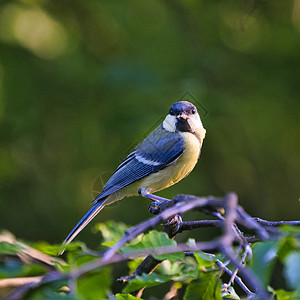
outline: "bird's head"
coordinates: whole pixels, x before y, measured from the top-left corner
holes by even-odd
[[[185,132],[196,133],[200,131],[205,131],[202,124],[200,117],[195,106],[191,103],[187,101],[181,101],[173,104],[170,109],[168,114],[163,122],[163,128],[170,132]]]

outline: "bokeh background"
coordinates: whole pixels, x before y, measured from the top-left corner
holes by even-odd
[[[1,0],[0,8],[0,227],[7,229],[20,238],[33,241],[44,240],[53,243],[60,243],[69,231],[87,210],[96,192],[130,150],[163,118],[172,103],[182,98],[192,101],[199,107],[207,134],[199,163],[187,179],[159,194],[168,198],[180,193],[222,196],[229,191],[237,191],[241,203],[251,215],[274,220],[299,219],[300,123],[300,0],[288,1],[194,1],[190,0],[140,1],[99,1]],[[104,209],[96,221],[112,219],[133,225],[151,216],[147,212],[148,201],[139,197],[133,197]],[[91,245],[96,242],[89,227],[78,237]]]

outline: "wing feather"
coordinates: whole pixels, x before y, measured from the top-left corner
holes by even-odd
[[[101,193],[97,196],[93,202],[96,202],[125,187],[141,179],[150,174],[158,172],[179,158],[183,152],[184,148],[184,142],[178,133],[165,131],[160,125],[144,140],[136,147],[135,151],[133,151],[117,169],[105,185]]]

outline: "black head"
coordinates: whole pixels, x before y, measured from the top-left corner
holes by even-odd
[[[170,109],[169,114],[173,116],[179,116],[183,114],[184,114],[187,116],[197,114],[197,110],[195,106],[191,103],[187,101],[181,101],[173,104]]]

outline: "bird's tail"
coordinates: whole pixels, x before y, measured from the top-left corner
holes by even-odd
[[[105,205],[106,198],[94,204],[92,207],[85,215],[77,224],[68,235],[64,241],[62,245],[62,249],[59,253],[59,255],[62,255],[64,252],[67,246],[78,234],[98,213],[102,210]]]

